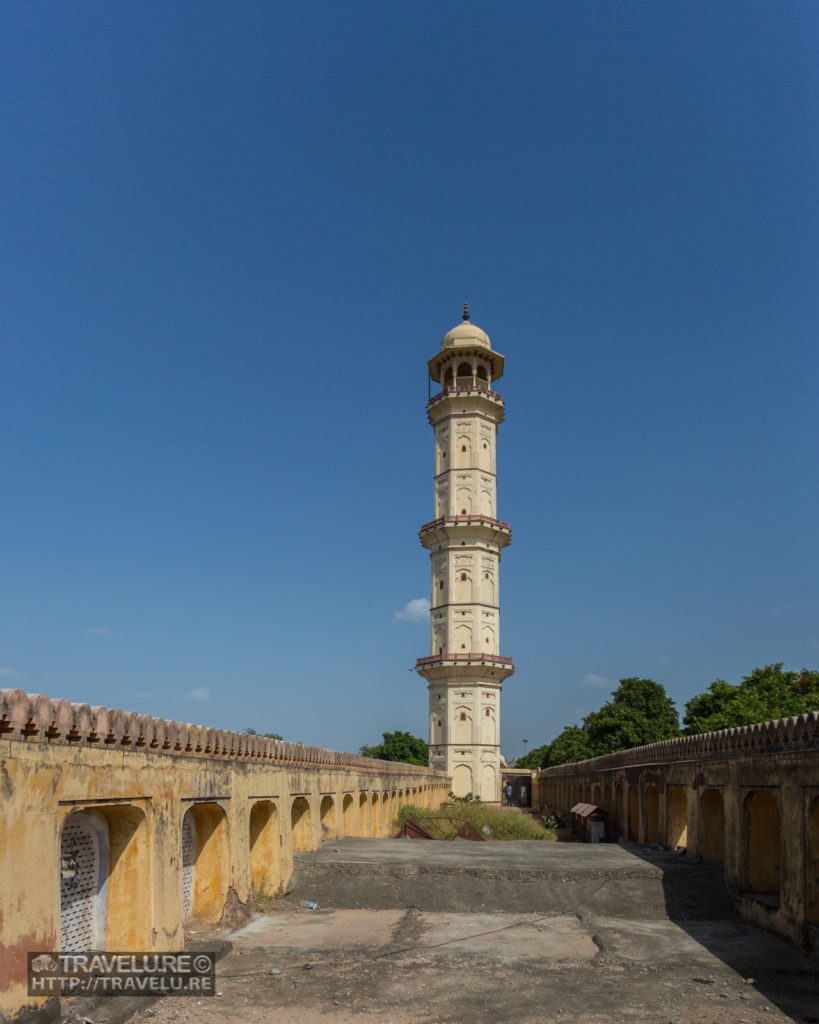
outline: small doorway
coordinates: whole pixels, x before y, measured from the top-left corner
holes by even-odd
[[[503,806],[531,807],[531,777],[527,775],[518,775],[510,773],[502,773],[502,802]]]

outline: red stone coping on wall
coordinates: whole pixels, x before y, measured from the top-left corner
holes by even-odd
[[[50,698],[44,694],[28,694],[18,689],[0,690],[0,737],[30,743],[61,744],[172,755],[203,759],[229,759],[242,762],[285,765],[320,766],[393,774],[427,776],[448,779],[447,773],[422,766],[380,760],[327,749],[271,739],[261,736],[213,729],[120,710]]]
[[[568,764],[541,769],[537,777],[556,777],[584,771],[597,771],[657,763],[726,758],[778,752],[819,751],[819,710],[798,716],[663,741]]]

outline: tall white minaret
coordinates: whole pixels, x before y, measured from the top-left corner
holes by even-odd
[[[511,541],[510,525],[497,519],[496,484],[496,433],[504,417],[504,400],[493,389],[504,368],[504,356],[492,350],[489,335],[471,322],[466,304],[462,321],[444,336],[439,352],[428,361],[430,379],[442,386],[426,407],[435,436],[434,519],[420,528],[420,539],[430,553],[432,583],[429,657],[419,658],[415,669],[428,681],[430,766],[451,773],[456,797],[472,792],[484,801],[500,801],[500,697],[503,681],[514,672],[511,658],[499,655],[499,552]]]

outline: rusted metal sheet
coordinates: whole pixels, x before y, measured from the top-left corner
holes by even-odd
[[[414,818],[408,818],[398,831],[394,838],[399,839],[418,839],[431,840],[435,838]]]
[[[458,830],[455,837],[472,841],[486,841],[485,836],[480,833],[469,821],[465,821]]]
[[[468,820],[456,817],[446,816],[437,816],[433,818],[424,818],[427,828],[414,818],[408,818],[393,838],[402,839],[451,840],[455,838],[460,838],[472,841],[486,841],[486,837],[479,832]],[[444,821],[451,828],[458,824],[457,830],[454,835],[448,830],[443,828]]]

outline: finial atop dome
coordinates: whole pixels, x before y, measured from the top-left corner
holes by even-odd
[[[464,322],[468,322],[470,319],[469,309],[468,305],[468,301],[465,301],[464,308],[463,316],[462,318]]]

